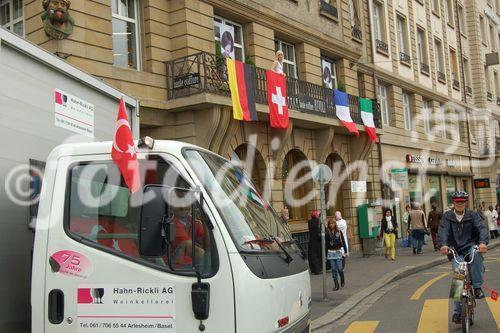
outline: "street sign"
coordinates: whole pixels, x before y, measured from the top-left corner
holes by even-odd
[[[324,164],[320,164],[316,166],[315,166],[312,171],[312,176],[315,181],[321,184],[325,184],[329,182],[332,178],[332,172],[330,168],[326,165]]]
[[[488,178],[477,178],[479,179],[474,179],[474,188],[479,189],[486,188],[490,188],[490,179]]]

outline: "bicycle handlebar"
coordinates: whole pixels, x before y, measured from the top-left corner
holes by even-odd
[[[476,253],[477,253],[479,249],[480,248],[476,245],[472,247],[472,252],[471,259],[468,261],[463,260],[463,262],[468,263],[466,264],[471,264],[473,261]],[[461,264],[460,263],[457,258],[457,252],[454,248],[450,247],[448,249],[453,255],[454,259],[457,264]]]

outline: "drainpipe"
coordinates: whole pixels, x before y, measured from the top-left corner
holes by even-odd
[[[473,174],[472,164],[471,145],[471,136],[469,124],[469,109],[467,105],[467,95],[465,83],[465,75],[463,57],[463,50],[461,36],[461,31],[460,20],[458,12],[458,0],[455,0],[455,19],[457,28],[458,40],[458,44],[460,48],[460,61],[462,68],[462,72],[461,74],[463,86],[463,94],[464,102],[466,105],[466,112],[465,117],[466,115],[467,135],[467,139],[469,156],[469,166],[471,174]],[[472,202],[475,203],[475,193],[473,181],[473,175],[471,180],[472,198]]]

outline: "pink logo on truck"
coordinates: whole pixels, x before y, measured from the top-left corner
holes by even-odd
[[[84,255],[80,253],[74,251],[68,250],[63,250],[55,253],[49,258],[49,263],[53,272],[59,274],[69,277],[86,278],[93,272],[93,268],[92,264],[88,258]]]

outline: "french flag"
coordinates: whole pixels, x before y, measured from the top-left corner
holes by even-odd
[[[348,96],[348,94],[344,92],[338,90],[334,90],[334,100],[336,111],[336,115],[342,124],[343,126],[347,128],[349,132],[354,133],[359,137],[359,132],[357,128],[350,115]]]

